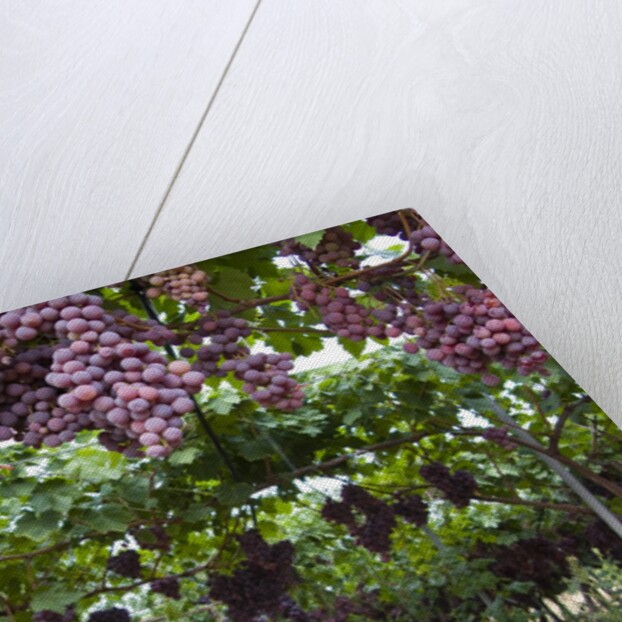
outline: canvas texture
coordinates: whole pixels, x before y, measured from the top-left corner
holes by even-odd
[[[414,209],[405,209],[0,314],[0,620],[11,622],[361,622],[365,621],[470,622],[619,621],[622,598],[622,432]]]

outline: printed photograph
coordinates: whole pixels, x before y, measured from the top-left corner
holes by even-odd
[[[0,313],[0,622],[620,622],[622,616],[622,432],[520,321],[414,209],[403,209],[120,283]]]

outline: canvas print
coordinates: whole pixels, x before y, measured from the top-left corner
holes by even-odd
[[[613,622],[622,620],[622,432],[543,348],[541,344],[414,209],[405,209],[0,314],[0,620],[11,622],[482,622]]]

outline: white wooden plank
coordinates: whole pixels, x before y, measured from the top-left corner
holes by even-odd
[[[0,310],[11,308],[123,279],[252,13],[256,0],[189,0],[179,3],[162,0],[96,0],[86,3],[75,0],[39,2],[4,2],[0,8],[0,297]]]
[[[134,276],[194,261],[400,207],[413,206],[420,210],[618,423],[622,423],[622,335],[619,240],[622,232],[619,162],[622,125],[620,58],[622,30],[619,4],[613,0],[551,0],[538,5],[500,0],[402,1],[363,0],[321,1],[264,0],[207,120],[135,268]]]

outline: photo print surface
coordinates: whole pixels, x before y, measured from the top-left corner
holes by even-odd
[[[0,314],[0,619],[9,622],[362,622],[619,621],[622,598],[622,432],[414,209],[403,209],[291,239]]]

